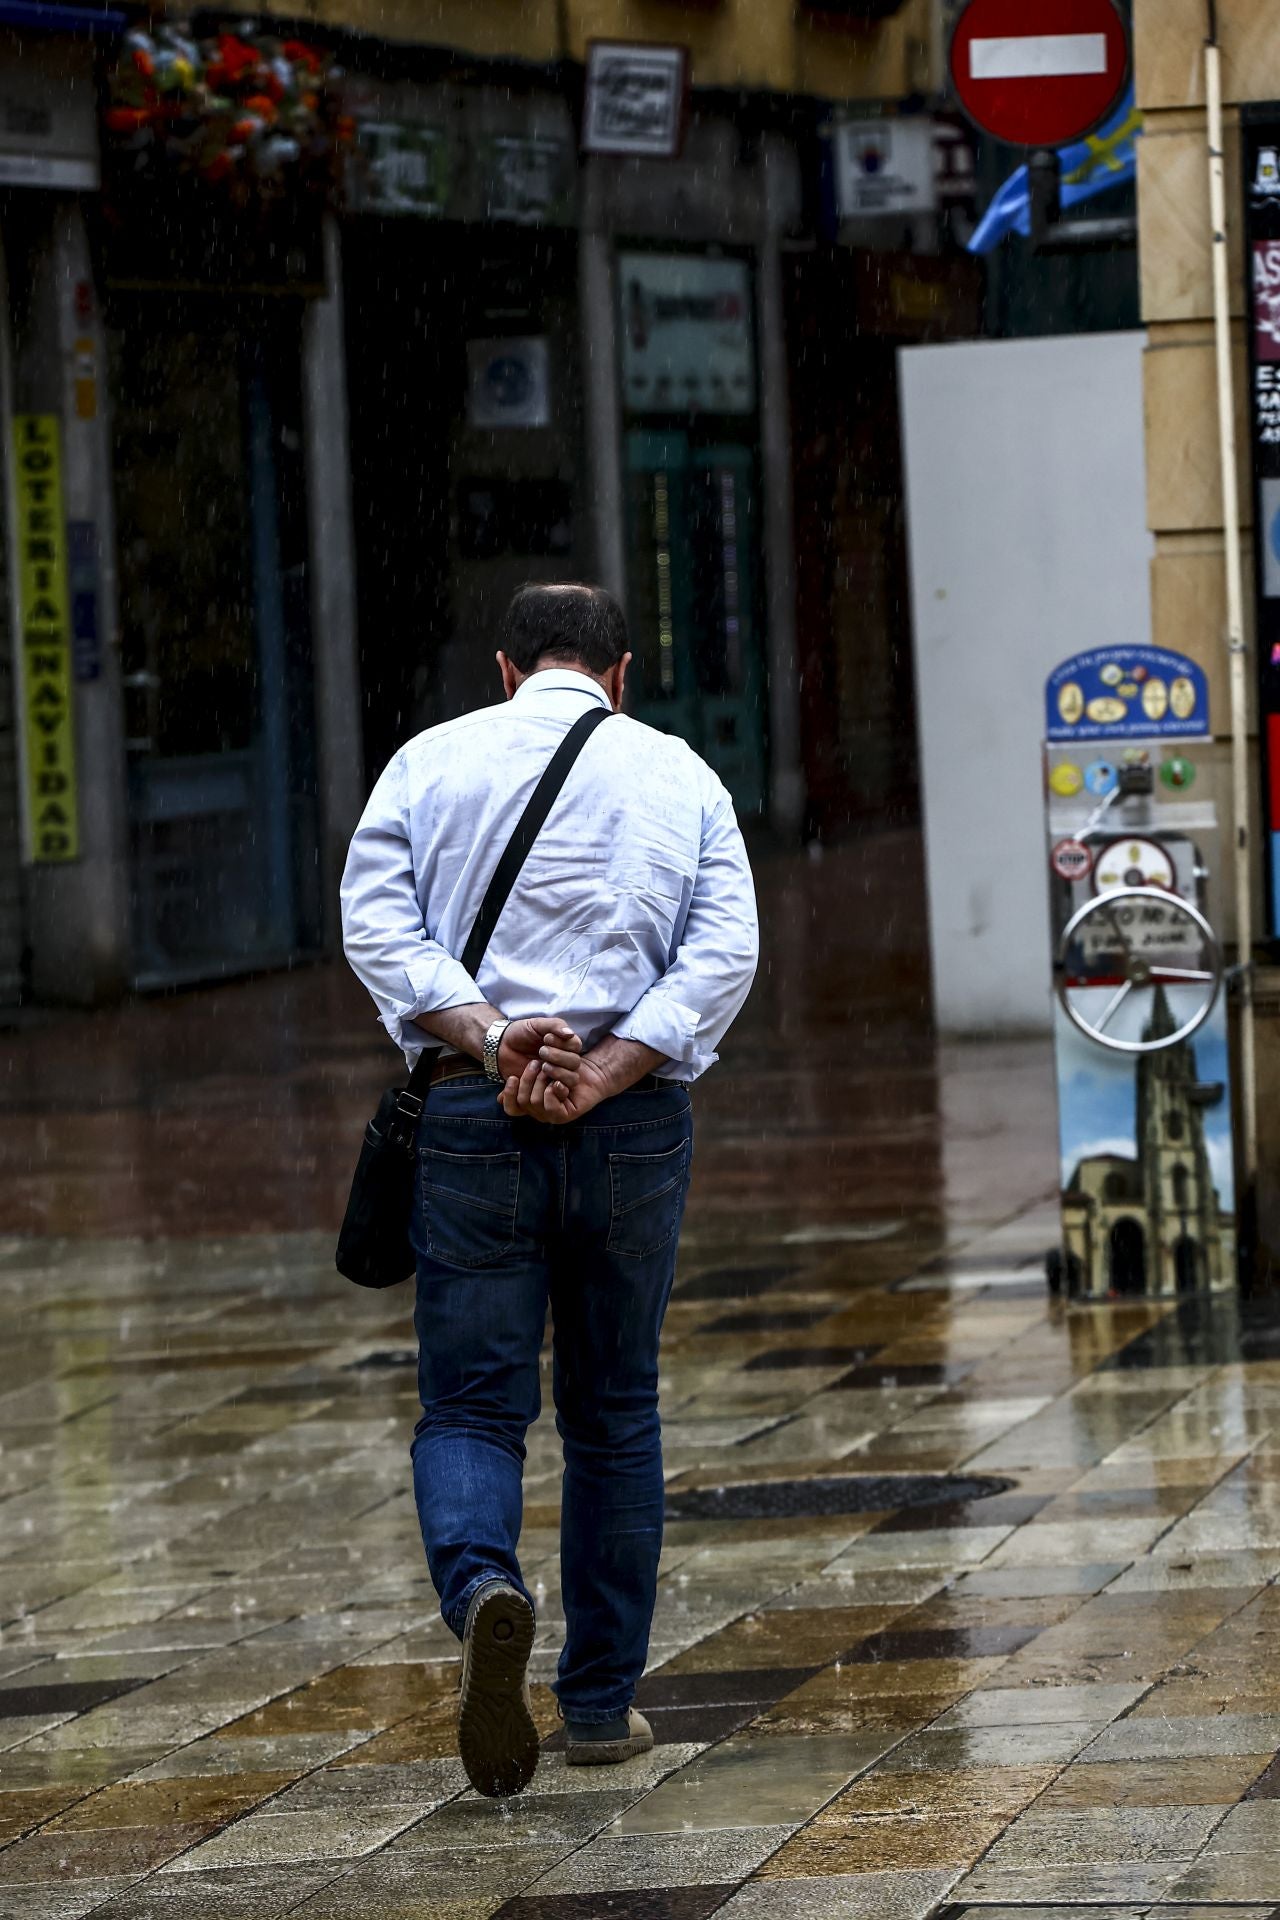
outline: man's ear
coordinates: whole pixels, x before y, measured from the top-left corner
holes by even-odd
[[[627,652],[610,672],[608,689],[613,707],[615,712],[621,712],[623,705],[626,671],[633,657],[632,652]]]
[[[523,677],[510,659],[503,651],[499,650],[496,655],[496,659],[502,680],[505,698],[511,700],[522,681]]]

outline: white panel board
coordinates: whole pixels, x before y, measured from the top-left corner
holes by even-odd
[[[1149,536],[1146,528],[1141,369],[1144,335],[1135,332],[903,349],[900,358],[915,652],[935,1005],[940,1030],[953,1034],[1048,1030],[1050,983],[1046,850],[1040,765],[1044,680],[1059,659],[1088,646],[1150,639]]]

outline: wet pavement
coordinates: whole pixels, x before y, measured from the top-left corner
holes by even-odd
[[[3,1920],[274,1920],[703,1920],[923,1920],[927,1914],[1273,1915],[1280,1892],[1280,1314],[1269,1302],[1063,1308],[1045,1298],[1040,1265],[1053,1229],[1054,1115],[1046,1049],[1035,1044],[935,1049],[926,1030],[916,842],[905,834],[819,861],[762,863],[768,969],[719,1069],[697,1095],[698,1170],[665,1348],[662,1382],[671,1513],[644,1705],[658,1732],[655,1754],[623,1768],[565,1772],[549,1688],[561,1631],[557,1582],[558,1455],[549,1422],[531,1435],[523,1561],[541,1605],[533,1690],[547,1749],[530,1793],[503,1807],[468,1793],[453,1748],[458,1649],[437,1619],[417,1537],[405,1452],[416,1409],[408,1291],[364,1296],[332,1274],[331,1233],[364,1111],[389,1069],[364,1006],[336,970],[318,969],[102,1016],[43,1019],[6,1038],[0,1147],[0,1909]]]

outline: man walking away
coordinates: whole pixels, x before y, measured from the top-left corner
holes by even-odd
[[[412,1449],[416,1501],[429,1566],[445,1619],[464,1644],[458,1744],[470,1780],[483,1794],[507,1795],[528,1784],[539,1757],[525,1676],[535,1617],[518,1561],[526,1430],[540,1410],[539,1359],[548,1302],[554,1319],[553,1390],[564,1459],[561,1571],[567,1634],[556,1683],[570,1765],[620,1762],[651,1748],[654,1736],[631,1702],[646,1661],[662,1536],[663,1482],[657,1395],[659,1337],[673,1278],[693,1140],[688,1086],[716,1061],[716,1047],[744,1002],[757,966],[758,934],[752,877],[728,793],[689,746],[621,715],[628,651],[623,613],[607,592],[586,586],[525,586],[505,615],[497,660],[507,701],[429,730],[402,747],[380,779],[352,842],[342,890],[345,953],[411,1063],[431,1036],[443,1043],[421,1124],[414,1242],[418,1258],[416,1318],[422,1410]],[[458,962],[499,858],[538,780],[569,729],[595,706],[610,715],[583,748],[529,855],[473,980]]]

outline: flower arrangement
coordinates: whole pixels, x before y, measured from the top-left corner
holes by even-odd
[[[259,194],[294,183],[328,186],[333,180],[342,149],[352,141],[352,127],[341,111],[336,90],[337,71],[328,53],[299,39],[270,37],[251,28],[198,39],[169,24],[128,32],[109,77],[104,122],[109,148],[117,155],[131,156],[139,171],[172,164],[212,183]]]

